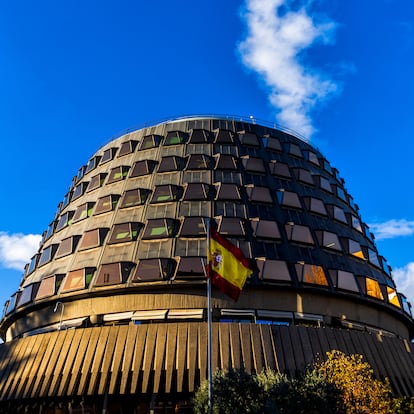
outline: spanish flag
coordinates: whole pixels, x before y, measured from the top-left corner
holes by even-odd
[[[237,301],[247,278],[253,271],[249,262],[240,249],[234,245],[217,232],[215,224],[210,226],[209,255],[209,276],[213,284],[235,301]]]

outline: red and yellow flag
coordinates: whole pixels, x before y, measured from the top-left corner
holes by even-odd
[[[249,262],[240,249],[234,245],[216,231],[215,225],[210,227],[209,253],[209,276],[213,284],[235,301],[237,301],[240,295],[242,289],[248,276],[253,273]]]

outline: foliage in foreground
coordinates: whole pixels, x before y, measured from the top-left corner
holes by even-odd
[[[371,366],[363,360],[362,355],[353,355],[347,356],[341,352],[335,350],[327,353],[326,361],[313,364],[301,377],[291,379],[285,375],[269,370],[264,371],[258,374],[249,374],[244,370],[217,371],[213,378],[214,401],[212,414],[240,414],[244,413],[259,414],[320,414],[407,414],[413,412],[414,399],[407,397],[396,399],[392,397],[389,381],[382,382],[374,378]],[[204,381],[196,393],[194,401],[194,410],[196,414],[208,414],[208,382]]]

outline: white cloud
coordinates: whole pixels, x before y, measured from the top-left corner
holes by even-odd
[[[26,235],[18,233],[16,234],[9,234],[5,232],[0,232],[0,265],[4,267],[23,271],[25,265],[36,252],[38,250],[41,239],[41,235],[31,234]]]
[[[409,221],[405,219],[392,219],[382,223],[373,223],[368,225],[375,236],[376,240],[381,240],[393,238],[403,236],[409,236],[414,234],[414,221]]]
[[[414,305],[414,262],[410,262],[405,267],[393,269],[392,274],[398,290],[400,292],[407,296],[412,305]]]
[[[247,25],[247,37],[239,44],[239,49],[243,63],[249,68],[258,73],[269,89],[269,99],[272,105],[278,110],[277,119],[283,126],[290,128],[310,137],[315,130],[310,117],[311,110],[319,103],[325,100],[339,89],[338,85],[326,76],[303,63],[303,52],[316,42],[329,43],[333,41],[333,33],[337,24],[331,20],[317,21],[315,15],[311,16],[308,12],[312,0],[305,0],[305,5],[296,10],[289,8],[292,2],[288,0],[246,0],[246,6],[243,16]]]

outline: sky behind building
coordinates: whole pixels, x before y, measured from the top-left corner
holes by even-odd
[[[140,127],[152,121],[187,114],[226,114],[248,116],[277,123],[296,131],[318,148],[345,179],[346,187],[359,206],[363,221],[369,224],[376,237],[378,250],[391,264],[398,287],[414,301],[414,198],[410,169],[412,161],[414,124],[414,80],[414,4],[409,0],[321,0],[317,1],[245,0],[210,1],[200,5],[187,0],[150,2],[95,0],[65,2],[24,0],[4,3],[0,14],[0,129],[2,136],[0,247],[0,305],[17,289],[25,264],[35,252],[41,234],[53,219],[57,208],[78,169],[103,145],[126,128]]]

